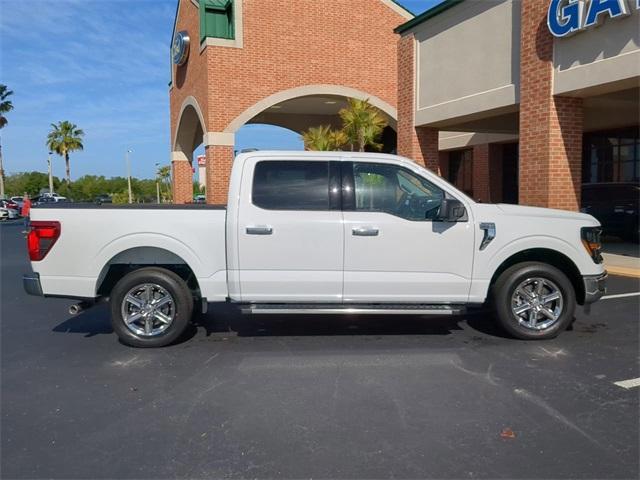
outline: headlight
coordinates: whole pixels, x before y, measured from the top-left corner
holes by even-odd
[[[602,248],[601,240],[600,239],[602,231],[601,227],[581,227],[581,238],[583,245],[595,263],[598,264],[602,263],[603,259],[601,254]]]

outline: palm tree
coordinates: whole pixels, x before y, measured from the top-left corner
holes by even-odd
[[[52,130],[48,135],[46,144],[50,151],[56,152],[60,156],[64,157],[66,166],[66,181],[69,186],[71,182],[70,177],[70,170],[69,153],[74,151],[83,150],[82,138],[84,134],[83,130],[79,129],[76,125],[68,121],[62,121],[57,124],[51,124]]]
[[[10,112],[13,108],[12,102],[7,98],[13,94],[13,91],[9,90],[6,85],[0,83],[0,129],[4,127],[9,123],[5,115],[6,113]],[[3,165],[1,146],[1,141],[0,144],[0,198],[4,198],[5,194],[4,181],[5,177]]]
[[[338,150],[347,143],[346,135],[340,130],[332,130],[329,125],[324,125],[317,127],[312,127],[302,133],[302,138],[304,143],[305,149],[317,151],[329,151]]]
[[[347,107],[340,110],[339,113],[343,123],[343,130],[347,138],[352,150],[357,147],[359,151],[364,151],[366,147],[370,147],[380,151],[383,145],[376,141],[380,136],[387,125],[387,121],[378,109],[370,104],[368,100],[349,98]]]
[[[161,190],[161,194],[164,200],[171,201],[171,165],[166,166],[159,166],[157,171],[157,175],[162,185]]]

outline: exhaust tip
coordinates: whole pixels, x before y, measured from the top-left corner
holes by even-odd
[[[68,310],[69,314],[74,315],[76,315],[81,312],[89,308],[93,305],[92,303],[84,302],[80,302],[70,306]]]

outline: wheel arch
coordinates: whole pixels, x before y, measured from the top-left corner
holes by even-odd
[[[104,265],[101,270],[96,283],[96,296],[108,296],[115,285],[124,275],[139,269],[147,267],[157,267],[164,268],[175,273],[185,281],[192,292],[199,294],[200,288],[196,275],[190,264],[177,254],[161,247],[147,246],[138,246],[126,249],[112,256]]]
[[[513,254],[503,261],[494,272],[490,282],[489,289],[491,289],[501,274],[513,265],[524,262],[538,262],[547,264],[559,269],[566,275],[574,288],[577,303],[580,305],[584,304],[585,296],[584,284],[580,271],[575,263],[566,255],[556,250],[545,248],[529,248]]]

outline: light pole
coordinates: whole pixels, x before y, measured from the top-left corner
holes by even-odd
[[[52,194],[53,192],[53,185],[52,168],[51,157],[52,153],[50,150],[48,153],[48,171],[49,189],[49,193]]]
[[[131,153],[134,151],[130,149],[126,149],[125,157],[127,168],[128,190],[128,203],[131,204],[133,203],[132,191],[131,182],[131,175],[130,168],[129,153]]]
[[[156,183],[157,199],[157,203],[160,204],[160,192],[159,173],[159,163],[157,163],[155,164],[156,168]]]

